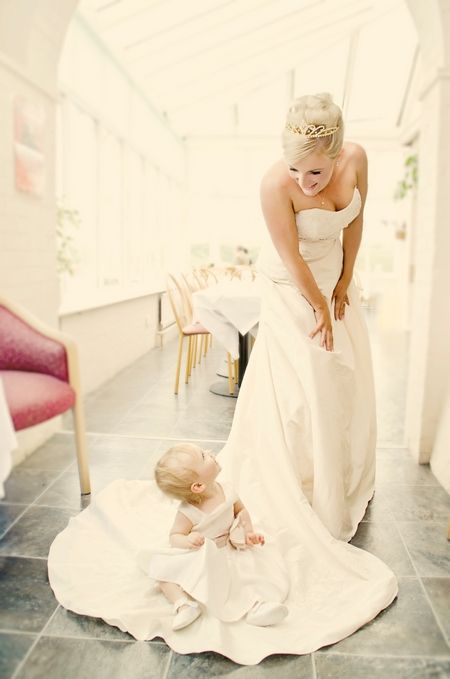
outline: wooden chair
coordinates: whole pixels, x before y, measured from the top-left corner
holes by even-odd
[[[81,494],[86,495],[91,492],[85,431],[84,416],[76,345],[73,340],[59,331],[45,325],[19,305],[0,296],[0,372],[4,386],[6,399],[16,432],[50,419],[71,409],[74,420],[75,437]]]
[[[184,283],[186,288],[192,293],[200,289],[200,286],[192,274],[192,272],[188,273],[181,273],[180,275],[183,280]]]
[[[178,394],[179,382],[182,358],[184,339],[188,338],[188,345],[186,359],[185,384],[187,384],[196,360],[197,350],[197,340],[198,336],[205,338],[209,337],[210,332],[199,323],[194,323],[192,317],[189,313],[189,308],[186,302],[186,296],[177,280],[172,274],[167,275],[167,291],[172,310],[175,318],[179,334],[179,341],[176,370],[174,394]],[[203,343],[200,348],[200,355],[203,347]]]
[[[210,285],[218,283],[218,278],[213,270],[209,267],[205,267],[198,270],[197,274],[201,277],[206,287],[210,286]]]

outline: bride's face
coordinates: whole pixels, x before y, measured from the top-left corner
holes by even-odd
[[[289,174],[298,184],[305,195],[310,196],[314,196],[324,189],[330,181],[332,176],[335,164],[335,160],[331,159],[323,153],[315,151],[311,153],[305,158],[294,165],[289,165]]]

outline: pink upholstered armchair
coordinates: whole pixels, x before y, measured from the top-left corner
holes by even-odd
[[[16,432],[35,425],[72,409],[74,421],[77,457],[81,491],[82,495],[90,493],[90,485],[83,411],[76,346],[73,340],[57,330],[46,326],[18,305],[0,297],[0,373],[4,386],[6,398]]]

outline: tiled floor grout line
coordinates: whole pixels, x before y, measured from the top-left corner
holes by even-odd
[[[6,535],[11,528],[21,519],[28,510],[30,505],[29,504],[24,507],[23,511],[19,513],[19,514],[3,532],[0,536],[0,543]]]
[[[41,638],[45,630],[52,620],[56,614],[57,610],[61,607],[57,604],[54,611],[50,616],[46,623],[38,634],[36,638],[24,656],[22,660],[18,665],[11,677],[11,679],[16,679],[16,678],[30,656],[32,652]]]
[[[132,644],[137,643],[141,641],[133,638],[127,639],[118,639],[102,637],[90,636],[72,635],[64,633],[60,633],[46,634],[42,633],[44,637],[54,639],[66,639],[86,641],[98,641],[111,643],[126,644]],[[161,645],[168,646],[164,641],[155,641],[149,640],[144,643],[149,643],[151,646],[156,645]]]
[[[50,489],[56,481],[60,479],[67,470],[73,464],[72,462],[66,467],[65,467],[63,471],[53,479],[49,485],[45,487],[45,488],[33,501],[28,504],[24,510],[8,527],[0,537],[0,542],[11,529],[18,521],[19,519],[23,517],[30,508],[35,505],[36,501]]]
[[[373,659],[377,658],[392,659],[411,659],[424,660],[422,659],[441,660],[448,661],[450,657],[449,654],[442,655],[440,654],[425,655],[415,654],[366,654],[349,652],[329,651],[323,652],[319,650],[314,654],[326,657],[333,655],[342,656],[349,656],[359,658]]]
[[[397,521],[394,517],[394,522],[400,537],[400,539],[412,564],[414,572],[415,572],[421,588],[426,599],[430,607],[437,624],[442,634],[443,638],[449,647],[449,641],[439,617],[435,610],[435,609],[430,598],[423,582],[422,577],[419,573],[405,541],[402,534]]]
[[[38,498],[42,496],[51,486],[58,479],[65,473],[72,463],[70,463],[61,473],[60,475],[56,477],[50,484],[50,485],[46,487],[44,491],[31,502],[26,505],[24,509],[12,522],[0,536],[0,542],[6,535],[13,526],[19,521],[35,502]],[[5,502],[4,505],[9,503]]]
[[[63,477],[63,476],[69,469],[73,464],[73,460],[59,475],[55,477],[51,483],[30,503],[30,507],[35,505],[40,506],[35,504],[53,485]]]
[[[87,432],[88,436],[103,437],[111,437],[137,439],[150,440],[173,441],[202,442],[215,443],[226,443],[228,440],[220,439],[196,438],[185,438],[166,436],[137,435],[135,434],[107,432]],[[73,431],[67,430],[61,430],[57,433],[68,435],[73,435]]]
[[[63,509],[67,510],[78,511],[76,510],[82,511],[78,505],[78,507],[73,505],[65,505],[61,504],[61,505],[56,504],[52,505],[44,504],[40,504],[38,505],[33,505],[36,507],[40,508],[59,509]]]
[[[36,560],[47,561],[47,557],[35,556],[19,554],[0,554],[1,559],[2,558],[6,558],[25,559],[31,559]]]
[[[125,643],[132,644],[137,642],[137,640],[133,638],[127,639],[115,639],[96,636],[88,636],[74,635],[63,633],[46,634],[43,628],[41,636],[48,638],[69,639],[87,641],[105,641],[113,643]],[[0,627],[0,633],[7,634],[16,634],[24,636],[34,636],[39,633],[20,630],[21,629],[3,628]],[[168,646],[164,641],[155,641],[149,640],[146,642],[152,645],[161,645]],[[59,608],[64,608],[60,605],[58,605],[56,611],[53,612],[48,622],[49,624]]]
[[[0,626],[0,633],[5,634],[15,634],[25,636],[34,636],[38,633],[34,632],[31,632],[23,630],[8,628],[1,628]]]
[[[174,653],[172,649],[170,649],[169,655],[168,659],[167,664],[160,679],[167,679],[168,674],[171,663]]]
[[[310,654],[311,659],[312,673],[312,679],[317,679],[317,671],[315,661],[315,654],[314,652]]]

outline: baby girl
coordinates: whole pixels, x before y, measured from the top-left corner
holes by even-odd
[[[254,530],[249,513],[228,483],[218,483],[217,478],[221,469],[211,452],[192,444],[185,443],[173,447],[162,456],[155,467],[155,480],[161,491],[171,497],[181,501],[169,535],[171,548],[153,551],[148,572],[157,581],[163,593],[174,606],[173,630],[179,630],[191,624],[204,612],[230,623],[245,617],[246,622],[253,625],[266,626],[280,623],[289,612],[284,603],[289,587],[286,569],[274,545],[267,544],[263,535]]]

